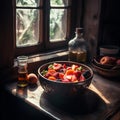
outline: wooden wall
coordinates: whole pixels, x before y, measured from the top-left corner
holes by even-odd
[[[13,64],[11,61],[11,60],[13,57],[13,49],[9,46],[12,44],[13,46],[13,28],[12,30],[13,25],[11,24],[12,22],[11,23],[12,19],[12,4],[11,0],[2,0],[0,6],[0,70],[4,68],[9,67]]]
[[[90,51],[91,55],[91,58],[99,53],[99,47],[103,45],[115,45],[119,47],[120,47],[120,0],[83,0],[84,2],[84,12],[83,21],[83,25],[85,29],[85,37],[89,44]]]
[[[108,44],[116,45],[120,47],[120,0],[102,0],[101,18],[100,23],[99,41],[99,45]]]
[[[83,21],[83,25],[85,29],[85,38],[87,41],[89,45],[90,55],[91,58],[96,55],[97,50],[98,38],[99,27],[101,8],[101,0],[84,0],[84,12]]]

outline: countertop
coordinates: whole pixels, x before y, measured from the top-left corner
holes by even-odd
[[[73,105],[64,105],[64,107],[59,107],[54,104],[52,104],[46,96],[43,89],[40,85],[39,80],[36,86],[32,87],[28,86],[27,88],[19,88],[18,89],[16,81],[15,83],[11,83],[6,85],[6,89],[13,95],[18,97],[27,103],[41,112],[49,116],[53,119],[60,120],[106,120],[114,114],[118,112],[118,106],[120,106],[120,94],[119,96],[120,90],[120,82],[119,78],[112,79],[108,78],[105,78],[95,73],[89,88],[87,88],[84,96],[85,100],[85,103],[84,101],[85,106],[84,107],[78,106],[76,105],[79,100],[75,101]],[[120,118],[120,111],[119,113],[117,117],[118,118]],[[63,109],[69,107],[70,111],[67,110],[69,109]],[[82,108],[84,112],[81,112],[82,110]]]

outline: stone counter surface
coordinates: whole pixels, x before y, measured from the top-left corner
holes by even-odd
[[[82,101],[84,105],[84,108],[82,104],[82,106],[76,105],[79,104],[79,101],[81,102],[80,97],[76,100],[75,98],[75,102],[72,103],[74,104],[67,105],[63,104],[65,105],[62,107],[57,106],[54,104],[50,102],[44,91],[38,82],[37,86],[33,87],[28,86],[27,88],[19,88],[17,87],[17,83],[13,83],[6,85],[6,89],[15,96],[17,96],[25,102],[35,108],[39,111],[42,112],[53,119],[60,120],[107,120],[116,110],[116,103],[118,107],[119,105],[120,107],[120,94],[119,96],[120,90],[120,81],[116,79],[107,79],[103,77],[96,74],[94,74],[94,76],[92,80],[92,82],[89,87],[86,91],[84,96],[84,100]],[[120,120],[120,112],[118,112],[117,117],[118,118],[113,119],[113,118],[110,120]],[[85,110],[84,114],[78,112],[81,111],[82,111],[82,108],[84,112]],[[69,108],[64,110],[64,108],[67,108],[67,107]],[[68,109],[72,109],[70,110],[68,112]],[[108,116],[107,114],[108,112]]]

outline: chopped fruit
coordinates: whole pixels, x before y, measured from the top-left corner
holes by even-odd
[[[62,66],[62,64],[56,63],[53,64],[53,69],[55,70],[59,70]]]
[[[48,79],[51,80],[55,80],[57,79],[53,76],[49,76]]]
[[[64,64],[63,65],[59,63],[53,63],[53,64],[51,64],[48,66],[48,68],[42,71],[41,73],[46,78],[53,81],[60,81],[60,82],[80,82],[83,81],[89,77],[90,77],[90,72],[86,72],[87,70],[83,68],[82,66],[78,66],[78,65],[72,64],[73,65],[67,66],[66,64]],[[85,74],[85,72],[87,73]],[[88,74],[87,76],[86,74]],[[85,77],[84,74],[85,74]]]

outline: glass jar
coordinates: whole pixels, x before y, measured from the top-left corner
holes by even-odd
[[[69,53],[68,58],[68,60],[76,62],[80,62],[84,63],[87,62],[87,46],[86,42],[83,37],[83,28],[76,28],[76,32],[74,33],[76,33],[75,37],[71,40],[69,41],[68,46]]]
[[[28,71],[27,67],[28,63],[28,57],[26,56],[19,56],[17,57],[18,65],[18,81],[17,86],[22,87],[26,87],[28,84]]]

